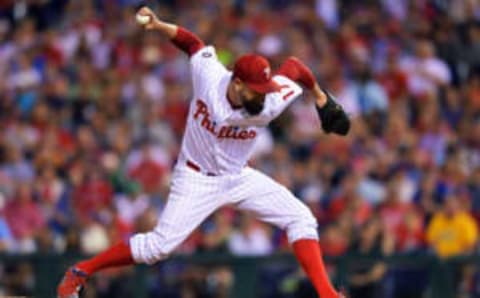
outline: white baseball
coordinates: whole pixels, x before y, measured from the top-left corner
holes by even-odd
[[[137,23],[141,24],[139,25],[144,25],[149,23],[151,18],[150,16],[146,15],[142,15],[138,13],[136,15],[136,19]]]

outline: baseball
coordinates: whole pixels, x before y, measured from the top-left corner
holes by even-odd
[[[141,24],[139,25],[144,25],[149,23],[151,18],[151,17],[147,15],[143,15],[138,13],[136,15],[136,19],[137,23]]]

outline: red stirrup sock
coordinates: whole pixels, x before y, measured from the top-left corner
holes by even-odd
[[[294,254],[315,288],[320,298],[337,298],[338,294],[330,282],[323,261],[320,246],[317,240],[309,239],[301,239],[294,242],[293,245]]]
[[[112,246],[105,251],[100,253],[92,258],[78,263],[76,266],[79,269],[90,275],[100,270],[111,267],[123,266],[127,265],[131,265],[135,263],[133,259],[129,245],[123,242],[117,244]]]

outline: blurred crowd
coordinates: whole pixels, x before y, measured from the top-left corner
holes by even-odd
[[[198,34],[206,43],[215,45],[220,60],[229,67],[239,55],[253,51],[266,56],[276,68],[288,55],[295,55],[311,67],[321,84],[335,95],[354,121],[351,132],[346,138],[323,134],[309,94],[298,100],[262,134],[250,163],[290,189],[311,208],[320,223],[321,242],[325,255],[338,256],[350,252],[372,254],[434,253],[443,258],[473,253],[478,250],[478,224],[480,220],[480,0],[393,0],[345,1],[325,0],[146,1],[162,19],[179,24]],[[187,57],[155,32],[144,32],[135,22],[134,16],[139,0],[28,0],[22,1],[0,0],[0,193],[0,253],[67,252],[96,253],[136,232],[148,231],[154,225],[168,195],[170,176],[180,145],[191,94],[191,84]],[[208,219],[179,249],[178,253],[211,252],[229,252],[239,255],[265,255],[277,250],[289,250],[283,233],[226,207]],[[380,263],[355,269],[351,275],[352,297],[374,297],[375,284],[387,274],[386,265]],[[466,291],[472,291],[476,274],[468,271],[458,284]]]

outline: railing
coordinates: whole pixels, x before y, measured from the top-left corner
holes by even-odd
[[[480,262],[480,256],[459,257],[445,261],[440,260],[434,256],[422,254],[420,255],[397,255],[382,259],[389,265],[389,274],[395,276],[398,272],[412,270],[416,272],[426,283],[414,278],[407,287],[417,288],[420,293],[418,297],[452,298],[457,296],[455,292],[455,272],[465,264],[473,265],[478,270],[477,266]],[[236,298],[257,297],[265,297],[260,294],[262,286],[259,282],[259,276],[261,269],[265,266],[282,264],[294,268],[298,267],[293,256],[289,254],[279,254],[266,257],[237,257],[226,255],[203,254],[190,256],[175,256],[165,262],[202,266],[207,267],[217,265],[224,265],[229,267],[232,271],[235,279],[230,297]],[[55,297],[55,288],[62,274],[66,268],[81,257],[77,255],[36,254],[32,255],[18,255],[0,254],[0,264],[17,264],[25,262],[31,264],[35,278],[33,296],[40,298]],[[347,287],[349,270],[353,264],[360,262],[369,262],[378,261],[380,258],[372,257],[367,258],[353,255],[349,255],[336,258],[327,258],[327,262],[336,267],[334,279],[337,286]],[[148,279],[151,269],[144,265],[135,267],[134,275],[131,276],[134,296],[138,298],[148,298]]]

